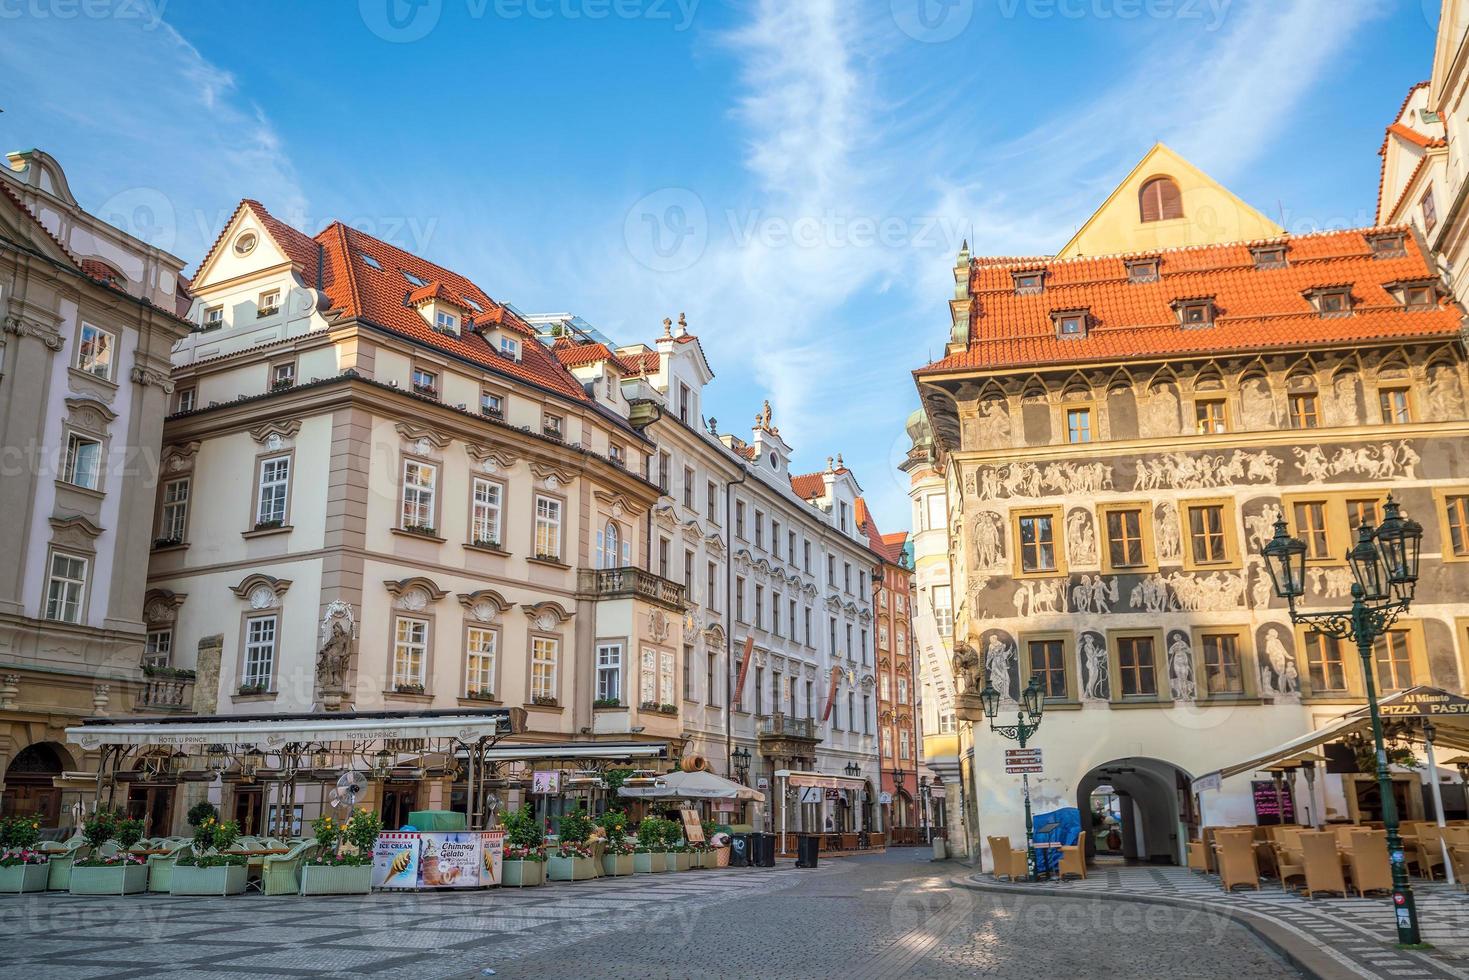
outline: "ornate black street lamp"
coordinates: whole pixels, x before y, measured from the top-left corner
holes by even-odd
[[[994,720],[1000,710],[1001,694],[988,683],[980,695],[984,712],[992,730],[1007,738],[1016,740],[1021,748],[1026,748],[1028,739],[1039,729],[1044,706],[1044,697],[1038,676],[1033,675],[1029,683],[1022,692],[1015,725],[997,725]],[[1033,835],[1033,825],[1028,773],[1022,771],[1022,784],[1024,807],[1028,879],[1036,881],[1036,859]]]
[[[1351,586],[1352,606],[1346,611],[1298,612],[1295,603],[1304,595],[1306,544],[1290,536],[1284,518],[1276,521],[1274,537],[1261,549],[1276,594],[1287,601],[1292,621],[1324,635],[1355,641],[1361,658],[1376,755],[1376,767],[1392,873],[1394,905],[1399,944],[1416,946],[1421,942],[1414,898],[1407,874],[1396,804],[1393,795],[1376,688],[1373,658],[1375,641],[1386,633],[1412,602],[1418,576],[1419,556],[1423,529],[1419,523],[1401,515],[1399,506],[1389,494],[1383,509],[1384,517],[1376,527],[1364,521],[1360,527],[1358,540],[1346,556],[1356,582]]]
[[[857,777],[861,771],[860,766],[853,762],[849,762],[846,766],[844,772],[850,777]]]
[[[742,746],[735,749],[731,754],[737,780],[740,784],[748,785],[748,775],[752,756],[748,750]]]

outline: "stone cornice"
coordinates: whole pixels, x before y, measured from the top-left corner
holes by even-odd
[[[46,347],[54,352],[60,351],[64,345],[64,339],[59,332],[35,320],[8,313],[3,320],[3,332],[22,337],[33,337],[40,340]]]

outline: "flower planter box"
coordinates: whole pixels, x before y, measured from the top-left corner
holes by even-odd
[[[692,864],[691,860],[692,856],[689,852],[665,852],[666,871],[685,871],[690,870]]]
[[[194,866],[175,865],[170,886],[170,895],[213,896],[242,894],[246,888],[248,868],[244,865],[234,865],[202,868]]]
[[[590,857],[563,857],[553,854],[548,857],[547,878],[552,881],[574,881],[589,880],[597,876],[597,867],[594,859]]]
[[[46,890],[49,877],[49,868],[47,863],[40,864],[21,864],[8,867],[0,867],[0,893],[20,893]]]
[[[661,873],[668,870],[666,859],[667,855],[663,852],[643,852],[634,854],[634,873]]]
[[[542,885],[545,880],[545,862],[524,860],[505,860],[502,865],[502,885],[509,887],[525,887]]]
[[[72,867],[68,892],[74,895],[124,895],[142,892],[146,889],[148,868],[143,863],[95,867]]]
[[[632,854],[615,855],[611,854],[603,854],[601,861],[604,874],[608,876],[628,876],[635,873],[635,859],[636,855]]]
[[[312,895],[363,895],[372,892],[372,865],[343,865],[333,866],[308,864],[301,867],[299,894],[303,896]]]
[[[708,852],[702,851],[691,852],[691,869],[704,869],[710,866],[710,856]]]

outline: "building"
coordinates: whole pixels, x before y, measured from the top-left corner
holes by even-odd
[[[194,332],[173,352],[173,403],[163,431],[164,473],[152,524],[154,543],[147,579],[148,657],[156,665],[195,672],[188,709],[201,714],[442,709],[505,705],[525,710],[525,740],[555,743],[598,738],[676,742],[681,729],[679,685],[684,648],[684,587],[649,570],[651,516],[662,490],[647,476],[653,445],[632,423],[615,364],[606,383],[591,384],[560,363],[521,319],[462,275],[336,222],[310,237],[248,199],[239,205],[192,280]],[[373,780],[368,799],[396,826],[414,809],[463,807],[464,784],[450,765],[425,778]],[[320,788],[299,784],[290,800],[279,800],[280,785],[225,780],[214,802],[249,831],[283,805],[312,816]],[[161,784],[155,824],[178,823],[184,806]]]
[[[1469,466],[1464,457],[1466,373],[1460,311],[1441,285],[1423,239],[1407,224],[1219,244],[1210,228],[1254,225],[1254,212],[1220,216],[1221,188],[1208,215],[1191,212],[1185,186],[1158,188],[1179,173],[1174,156],[1156,147],[1087,225],[1137,230],[1108,244],[1139,244],[1110,255],[984,259],[960,252],[947,356],[915,372],[948,499],[959,720],[972,722],[975,834],[1023,835],[1019,786],[1000,766],[1005,740],[989,732],[976,697],[989,684],[1003,695],[1005,717],[1033,677],[1045,691],[1044,773],[1032,780],[1038,824],[1080,822],[1090,848],[1148,860],[1182,862],[1183,843],[1200,826],[1256,821],[1247,779],[1196,794],[1193,778],[1285,741],[1363,704],[1360,663],[1351,649],[1295,627],[1272,592],[1259,552],[1280,517],[1310,547],[1308,603],[1322,607],[1346,605],[1352,577],[1343,560],[1360,521],[1377,521],[1389,493],[1425,525],[1424,574],[1413,609],[1377,647],[1376,680],[1385,692],[1420,684],[1461,689],[1469,646],[1465,561],[1469,556]],[[1339,756],[1327,766],[1326,817],[1373,817],[1377,805],[1374,778]],[[1423,814],[1417,774],[1395,773],[1407,818]],[[1157,249],[1152,226],[1167,220],[1200,230]]]
[[[10,154],[0,173],[0,437],[9,461],[0,489],[3,549],[9,556],[0,575],[0,815],[39,813],[48,827],[69,822],[66,773],[85,773],[94,762],[65,742],[64,729],[82,718],[148,708],[173,696],[174,684],[148,677],[142,668],[145,638],[144,585],[137,571],[147,565],[163,416],[170,391],[169,348],[188,331],[181,260],[111,226],[79,205],[58,162],[39,150]]]

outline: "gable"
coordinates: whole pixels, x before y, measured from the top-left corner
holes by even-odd
[[[1285,231],[1164,144],[1158,143],[1152,148],[1056,256],[1066,258],[1088,255],[1109,255],[1270,238],[1283,235]],[[1141,193],[1146,184],[1158,177],[1168,178],[1177,187],[1181,216],[1148,221],[1142,219]]]
[[[247,204],[242,204],[228,223],[193,279],[190,290],[197,295],[207,290],[214,284],[227,282],[288,263],[290,258],[259,215]],[[239,255],[235,246],[245,235],[254,235],[255,245],[247,254]]]

